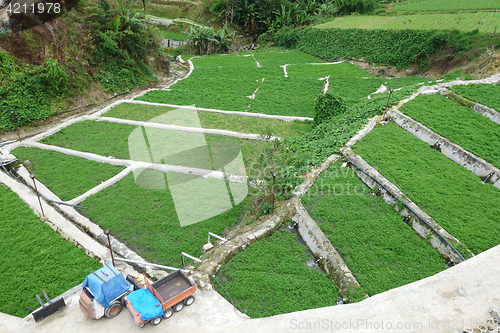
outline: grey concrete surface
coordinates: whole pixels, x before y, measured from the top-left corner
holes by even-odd
[[[215,291],[197,291],[195,303],[156,327],[148,325],[143,330],[158,332],[299,332],[445,332],[461,333],[465,327],[475,328],[488,319],[492,319],[489,308],[500,305],[500,290],[498,279],[500,272],[500,245],[467,261],[427,278],[371,297],[359,303],[335,306],[296,312],[260,319],[246,319],[236,313],[231,305]],[[97,321],[86,319],[78,307],[78,293],[67,300],[68,307],[39,323],[1,314],[0,319],[0,333],[34,332],[41,333],[63,332],[124,333],[139,330],[128,313],[123,311],[117,318],[111,320],[104,318]]]

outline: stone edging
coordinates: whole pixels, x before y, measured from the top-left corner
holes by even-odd
[[[339,293],[344,299],[348,299],[348,292],[357,288],[361,288],[359,284],[345,262],[333,246],[331,242],[303,206],[300,200],[295,200],[295,214],[291,219],[297,223],[297,229],[306,244],[314,255],[321,258],[320,262],[331,280],[337,286]]]

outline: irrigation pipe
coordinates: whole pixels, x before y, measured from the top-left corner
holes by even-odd
[[[357,165],[351,160],[341,151],[342,156],[345,158],[353,165],[362,172],[373,180],[382,187],[395,198],[402,201],[407,209],[408,209],[416,216],[422,221],[433,231],[448,245],[452,248],[455,253],[460,257],[462,261],[465,261],[464,257],[455,248],[444,236],[431,225],[417,213],[402,200],[400,199],[376,179],[361,168]]]

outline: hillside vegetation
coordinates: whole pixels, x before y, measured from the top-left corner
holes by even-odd
[[[127,92],[137,86],[145,86],[148,81],[156,81],[150,57],[162,59],[158,42],[146,24],[143,15],[132,13],[120,0],[116,6],[105,0],[100,0],[96,3],[81,2],[80,7],[53,21],[24,31],[9,32],[0,36],[0,130],[12,130],[37,120],[46,118],[71,107],[71,98],[83,95],[92,90],[102,90],[108,94]],[[164,64],[163,69],[168,69],[168,64]]]

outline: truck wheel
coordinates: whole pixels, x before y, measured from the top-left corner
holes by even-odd
[[[192,296],[189,296],[188,298],[184,300],[184,304],[187,306],[189,306],[193,304],[195,300],[196,299]]]
[[[122,308],[122,304],[120,301],[116,301],[116,302],[110,304],[110,306],[106,308],[104,313],[107,318],[113,318],[117,316],[121,312]]]
[[[184,305],[184,303],[182,302],[181,302],[177,303],[177,304],[173,306],[173,311],[175,312],[179,312],[183,309]]]
[[[155,326],[160,324],[162,320],[162,319],[161,315],[160,317],[155,318],[150,321],[151,325]]]
[[[173,312],[172,308],[170,308],[166,310],[165,311],[163,315],[164,320],[165,319],[169,319],[173,314],[174,310]]]

